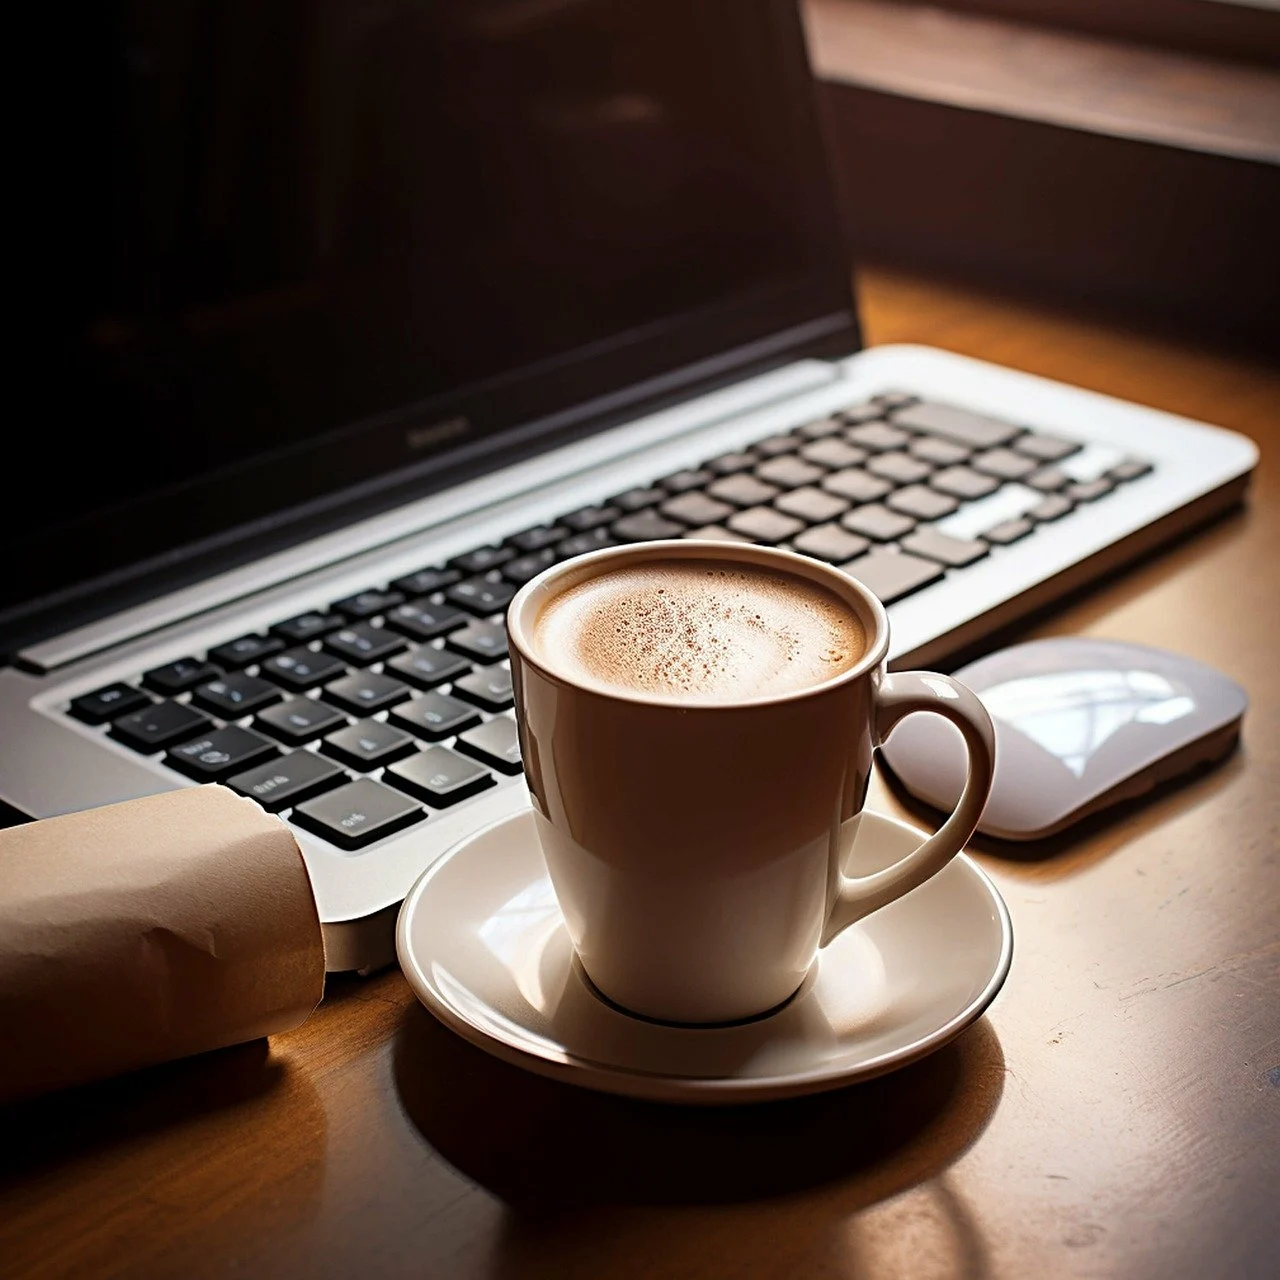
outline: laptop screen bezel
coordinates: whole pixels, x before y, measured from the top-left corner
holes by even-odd
[[[336,433],[309,444],[304,458],[264,456],[27,538],[3,549],[5,559],[31,590],[16,603],[0,610],[0,658],[31,643],[360,519],[479,476],[496,465],[505,465],[716,388],[801,359],[850,355],[862,347],[847,251],[826,158],[799,16],[789,0],[769,4],[787,88],[787,109],[802,118],[798,134],[810,142],[815,207],[825,203],[828,227],[823,268],[788,295],[734,300],[681,319],[680,325],[594,351],[575,350],[569,363],[529,368],[411,405],[351,432]],[[192,530],[186,519],[193,510],[249,511],[249,518],[216,529]],[[350,485],[288,489],[289,476],[352,476]],[[166,537],[162,551],[155,548],[155,530],[183,531]],[[103,548],[111,548],[115,558],[103,563]],[[274,505],[257,497],[283,494]]]

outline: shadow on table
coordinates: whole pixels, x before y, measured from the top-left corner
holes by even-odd
[[[9,1182],[118,1145],[125,1146],[213,1112],[234,1108],[265,1096],[282,1082],[286,1069],[282,1063],[271,1058],[267,1040],[261,1039],[10,1105],[0,1108],[0,1190]]]
[[[323,1102],[307,1075],[260,1040],[143,1070],[0,1110],[0,1276],[200,1276],[290,1274],[291,1253],[322,1211],[327,1168],[328,1122]]]
[[[1004,1061],[998,1040],[986,1019],[924,1060],[876,1079],[836,1091],[783,1101],[722,1107],[684,1107],[621,1098],[554,1081],[508,1065],[462,1040],[421,1009],[412,1009],[399,1030],[394,1057],[395,1079],[405,1111],[424,1138],[462,1173],[518,1209],[609,1205],[721,1204],[784,1195],[839,1180],[844,1212],[873,1203],[940,1174],[977,1138],[994,1112],[1003,1088]]]

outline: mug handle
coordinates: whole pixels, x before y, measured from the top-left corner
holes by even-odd
[[[973,835],[990,792],[994,770],[995,736],[991,718],[976,694],[945,674],[911,671],[884,674],[877,691],[874,730],[877,748],[906,715],[920,711],[941,714],[957,726],[964,738],[968,754],[965,784],[954,811],[937,832],[906,857],[887,868],[866,876],[850,877],[843,874],[834,856],[828,914],[820,944],[824,946],[849,926],[915,888],[940,871]]]

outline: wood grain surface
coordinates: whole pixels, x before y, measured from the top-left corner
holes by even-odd
[[[526,1075],[461,1042],[416,1005],[399,972],[333,982],[321,1008],[298,1032],[51,1098],[0,1115],[0,1275],[8,1277],[726,1277],[1268,1277],[1280,1251],[1280,672],[1277,668],[1280,584],[1280,375],[1257,366],[978,294],[868,269],[860,280],[869,340],[930,343],[1239,429],[1259,440],[1264,456],[1248,507],[1021,629],[1017,636],[1080,633],[1167,645],[1223,668],[1245,684],[1252,698],[1240,749],[1220,767],[1042,846],[979,851],[1010,906],[1016,938],[1012,976],[987,1015],[957,1041],[921,1063],[865,1085],[787,1103],[705,1111],[627,1102]],[[880,782],[872,804],[910,814]]]

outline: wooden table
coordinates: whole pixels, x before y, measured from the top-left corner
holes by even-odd
[[[1260,441],[1264,454],[1250,506],[1083,596],[1019,634],[1083,633],[1168,645],[1223,668],[1245,684],[1253,699],[1239,752],[1215,770],[1043,847],[980,854],[1012,910],[1016,942],[1012,975],[987,1016],[951,1046],[915,1066],[864,1085],[791,1103],[706,1111],[633,1103],[549,1082],[500,1063],[452,1036],[416,1005],[399,973],[335,982],[321,1009],[296,1033],[65,1095],[0,1117],[0,1276],[592,1277],[1244,1277],[1272,1275],[1280,1255],[1280,608],[1280,375],[1236,361],[956,289],[868,270],[861,281],[869,340],[931,343],[1236,428]],[[872,803],[906,812],[881,783]]]

